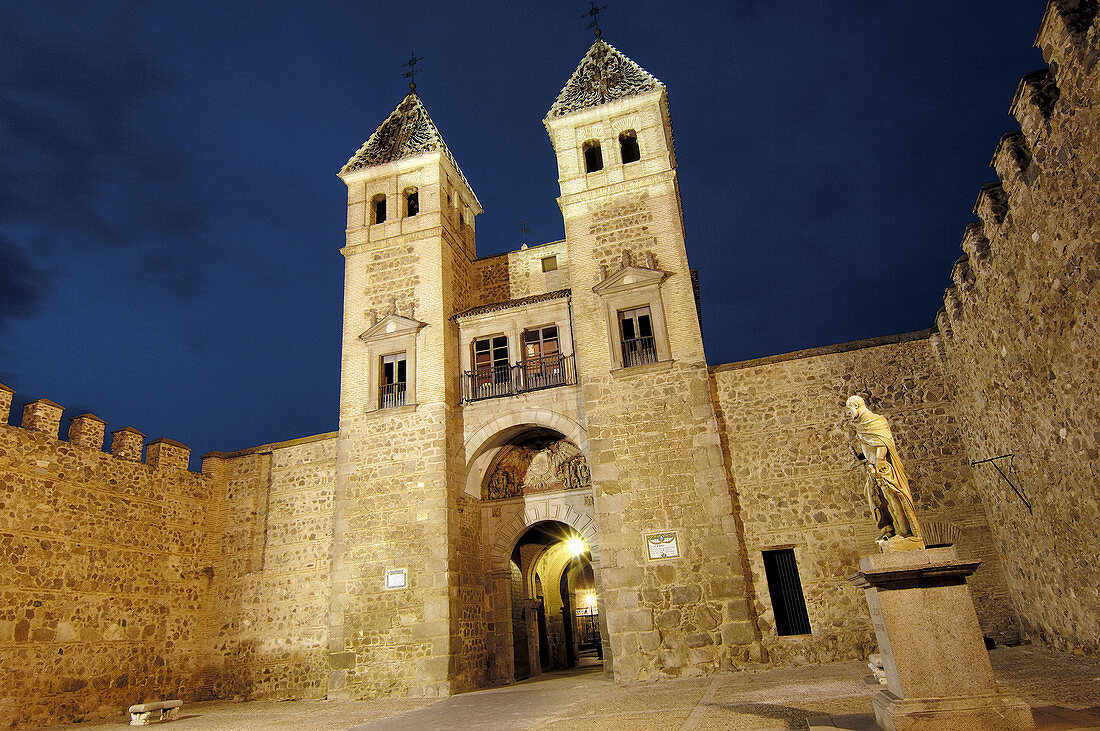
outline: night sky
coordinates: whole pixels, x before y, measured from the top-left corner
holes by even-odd
[[[592,41],[582,0],[549,3],[367,2],[82,2],[41,0],[0,4],[0,382],[16,390],[15,423],[23,401],[46,397],[67,407],[66,417],[91,410],[115,429],[126,426],[187,443],[195,452],[230,450],[337,429],[346,187],[335,174],[406,94],[402,64],[413,50],[422,57],[416,84],[426,106],[487,212],[477,219],[478,253],[486,255],[519,248],[524,218],[533,244],[562,239],[555,158],[541,120]],[[607,2],[600,19],[605,39],[666,84],[673,119],[690,264],[700,271],[705,345],[711,365],[931,326],[980,185],[996,178],[988,164],[1000,135],[1019,127],[1007,112],[1020,76],[1044,64],[1033,43],[1045,4],[1041,0],[884,2]]]

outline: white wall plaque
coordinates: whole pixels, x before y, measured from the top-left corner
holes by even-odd
[[[407,580],[408,568],[397,568],[395,569],[387,569],[385,576],[385,586],[386,590],[403,589],[407,587]]]
[[[678,546],[677,533],[674,531],[649,534],[645,536],[649,561],[657,560],[679,558],[680,554]]]

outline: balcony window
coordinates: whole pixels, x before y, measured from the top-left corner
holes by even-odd
[[[523,363],[524,385],[528,390],[553,385],[560,385],[564,383],[563,363],[559,349],[558,330],[556,326],[547,326],[525,330],[523,334]]]
[[[381,357],[379,396],[379,409],[391,408],[405,405],[407,379],[406,354],[404,352]]]
[[[629,367],[658,362],[657,351],[652,322],[650,308],[647,306],[618,312],[622,347],[623,367]]]
[[[473,344],[473,356],[475,387],[478,397],[492,396],[509,390],[510,373],[507,336],[499,335],[475,340]]]

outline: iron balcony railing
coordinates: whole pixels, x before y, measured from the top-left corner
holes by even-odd
[[[520,363],[489,366],[465,372],[463,379],[463,401],[471,401],[508,396],[552,387],[576,384],[576,379],[573,356],[552,355],[526,360]]]
[[[623,362],[623,367],[631,367],[651,363],[656,363],[658,359],[654,336],[622,340]]]
[[[379,391],[379,409],[391,408],[405,405],[406,385],[404,382],[399,382],[380,386]]]

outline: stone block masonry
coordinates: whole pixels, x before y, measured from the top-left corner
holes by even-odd
[[[876,647],[862,592],[844,583],[862,556],[876,551],[877,531],[863,492],[863,477],[852,451],[852,437],[843,405],[849,395],[863,395],[876,411],[889,414],[914,494],[918,515],[931,543],[947,537],[964,557],[984,561],[971,584],[985,633],[1003,643],[1019,640],[1014,611],[953,411],[952,403],[924,331],[711,368],[721,430],[751,569],[759,628],[771,664],[782,665],[865,658]],[[793,547],[812,631],[809,635],[779,636],[761,552]]]
[[[0,384],[0,726],[42,724],[115,716],[130,704],[159,699],[439,696],[513,680],[516,669],[537,671],[537,634],[523,629],[538,602],[511,557],[518,540],[522,565],[541,544],[529,529],[553,520],[588,540],[607,671],[625,682],[864,657],[875,643],[861,595],[845,581],[876,538],[842,407],[857,393],[891,420],[928,542],[983,561],[971,584],[983,633],[1006,643],[1026,636],[1078,653],[1100,653],[1100,598],[1091,561],[1099,531],[1100,354],[1100,42],[1095,1],[1057,0],[1048,6],[1038,41],[1051,67],[1024,77],[1012,108],[1022,128],[999,141],[992,162],[1001,181],[982,187],[935,329],[711,368],[704,361],[696,290],[688,260],[665,87],[623,56],[611,78],[592,66],[619,52],[598,40],[545,121],[557,157],[566,240],[476,260],[473,222],[481,207],[415,94],[379,130],[410,132],[375,139],[343,170],[348,206],[339,432],[204,457],[201,474],[187,471],[188,447],[129,427],[111,430],[91,413],[74,417],[61,441],[62,406],[42,398],[25,405],[19,428],[7,424],[14,392]],[[558,327],[557,351],[574,358],[576,382],[465,403],[463,385],[477,338],[510,332],[509,369],[516,367],[551,323]],[[590,488],[489,502],[484,479],[498,452],[558,432],[584,457]],[[808,634],[780,636],[762,552],[793,550],[811,625]],[[680,555],[653,558],[645,536],[675,533]],[[583,78],[597,71],[617,93],[595,103]],[[1010,485],[982,459],[1007,454]],[[406,586],[386,588],[389,570],[405,571]],[[588,165],[592,144],[602,145],[601,166]],[[386,221],[372,203],[390,200]]]
[[[1094,655],[1100,653],[1100,600],[1094,557],[1100,526],[1100,380],[1100,208],[1100,23],[1096,3],[1059,1],[1049,3],[1036,43],[1050,66],[1024,76],[1011,108],[1022,129],[1004,136],[991,162],[1001,180],[982,188],[975,209],[979,221],[967,228],[963,243],[965,255],[956,266],[937,321],[936,348],[949,390],[955,393],[962,435],[970,458],[977,461],[1012,454],[997,463],[1025,497],[1021,499],[991,463],[975,466],[974,473],[1006,571],[1011,595],[1029,637],[1057,648]]]

